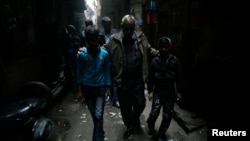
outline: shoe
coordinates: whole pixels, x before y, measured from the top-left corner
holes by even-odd
[[[74,98],[73,100],[74,102],[78,102],[78,98]]]
[[[152,138],[155,137],[156,133],[156,130],[155,129],[151,129],[148,131],[148,135]]]
[[[143,132],[143,128],[142,130],[141,126],[139,126],[135,127],[136,134],[137,133],[139,134]]]
[[[117,101],[113,103],[113,106],[119,108],[120,108],[120,103]]]
[[[156,138],[155,141],[168,141],[166,139]]]
[[[149,119],[146,120],[149,131],[155,131],[155,123],[149,121]]]
[[[105,100],[107,102],[111,101],[110,100],[110,96],[106,95]]]
[[[130,140],[132,137],[134,132],[130,130],[128,130],[124,133],[123,138],[125,140]]]
[[[108,141],[108,138],[106,137],[104,137],[104,141]]]
[[[142,130],[141,126],[140,121],[138,118],[135,122],[135,128],[136,132],[141,132]]]
[[[78,96],[74,98],[74,102],[83,102],[84,100],[83,96]]]

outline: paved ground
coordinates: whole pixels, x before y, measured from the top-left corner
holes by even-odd
[[[73,93],[66,93],[65,96],[59,98],[51,109],[49,109],[46,116],[52,119],[55,123],[56,127],[56,131],[57,141],[92,141],[92,133],[93,125],[91,117],[85,103],[77,102],[73,101]],[[206,122],[201,119],[192,119],[190,112],[183,110],[176,104],[175,109],[175,115],[168,130],[166,134],[168,137],[168,141],[207,141]],[[107,102],[105,106],[104,121],[105,135],[108,139],[108,141],[123,141],[122,136],[126,129],[121,117],[120,110],[117,108],[113,107],[111,103]],[[148,116],[151,104],[148,100],[145,109],[141,117],[141,125],[144,132],[137,133],[133,136],[132,141],[152,141],[152,139],[147,136],[147,129],[146,120]],[[156,124],[156,128],[158,128],[160,123],[161,117],[159,117]]]

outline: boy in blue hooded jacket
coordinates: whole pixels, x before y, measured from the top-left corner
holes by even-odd
[[[91,25],[86,28],[85,33],[86,37],[87,45],[79,54],[78,61],[78,73],[77,80],[79,84],[80,84],[82,88],[82,92],[86,100],[87,105],[92,117],[94,125],[92,141],[102,141],[104,140],[103,117],[105,101],[105,94],[108,93],[110,94],[109,86],[111,85],[110,69],[110,65],[109,56],[108,52],[104,49],[98,44],[99,30],[95,26]]]

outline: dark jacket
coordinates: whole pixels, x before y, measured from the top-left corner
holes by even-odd
[[[152,92],[155,87],[160,88],[158,87],[165,89],[170,86],[170,87],[174,86],[174,83],[176,83],[176,88],[178,92],[182,92],[182,87],[183,89],[182,82],[182,74],[181,70],[180,63],[176,56],[170,54],[164,59],[160,59],[160,57],[158,56],[153,58],[153,59],[151,62],[149,69],[149,75],[148,79],[147,88],[149,92]]]
[[[111,59],[110,59],[112,66],[112,73],[114,82],[116,82],[117,86],[121,88],[122,82],[123,63],[123,59],[122,50],[124,48],[123,43],[123,39],[122,41],[123,36],[123,32],[121,31],[117,33],[112,35],[106,44],[103,45],[108,51],[110,55]],[[158,54],[158,50],[155,49],[151,47],[151,46],[148,42],[146,37],[143,33],[139,31],[135,31],[135,35],[137,39],[137,44],[142,54],[143,63],[142,64],[142,77],[145,82],[147,81],[148,71],[148,64],[149,54],[152,55],[156,55]]]

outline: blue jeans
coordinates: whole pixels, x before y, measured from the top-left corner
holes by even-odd
[[[104,139],[104,134],[103,121],[103,117],[105,102],[105,96],[106,88],[105,86],[93,87],[86,86],[83,88],[83,92],[86,99],[86,103],[91,114],[93,120],[94,126],[92,140],[95,141],[103,141]]]

